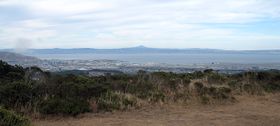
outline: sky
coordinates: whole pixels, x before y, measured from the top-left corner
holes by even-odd
[[[251,50],[280,49],[280,0],[0,0],[0,48],[17,48],[21,49],[28,48],[119,48],[132,47],[141,45],[149,47],[162,48],[205,48],[235,50]]]

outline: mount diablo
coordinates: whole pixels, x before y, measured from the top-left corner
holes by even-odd
[[[136,47],[126,48],[106,49],[86,48],[76,48],[64,49],[60,48],[46,49],[29,49],[22,53],[25,54],[84,54],[88,53],[105,54],[130,54],[149,53],[175,53],[196,54],[211,53],[215,53],[234,54],[246,54],[250,53],[257,54],[280,54],[280,50],[230,50],[210,49],[192,48],[182,49],[162,48],[151,48],[143,46],[138,46]],[[12,51],[14,50],[10,50],[8,51]]]

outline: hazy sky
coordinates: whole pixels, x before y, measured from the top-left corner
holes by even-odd
[[[0,0],[0,48],[110,48],[129,47],[141,45],[150,47],[169,48],[205,48],[228,49],[280,49],[280,0]]]

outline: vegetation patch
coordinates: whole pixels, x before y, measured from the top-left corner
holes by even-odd
[[[70,98],[65,99],[53,98],[55,99],[50,99],[43,102],[41,104],[39,108],[40,113],[47,114],[57,114],[70,115],[75,116],[81,113],[89,112],[90,110],[89,103],[86,101],[78,99],[74,99]]]
[[[118,92],[108,92],[104,94],[98,99],[98,109],[101,110],[109,111],[118,110],[123,110],[128,109],[134,107],[138,107],[139,105],[136,97],[130,94],[125,94]]]
[[[1,107],[0,108],[0,126],[30,126],[30,122],[26,117],[19,115],[12,111],[10,111]]]
[[[149,73],[144,71],[140,71],[134,75],[126,75],[126,74],[91,77],[83,74],[71,74],[71,72],[66,74],[58,74],[46,72],[37,67],[23,68],[20,66],[13,66],[6,63],[0,60],[0,105],[16,112],[26,114],[39,113],[43,115],[68,115],[75,116],[81,113],[93,111],[95,112],[104,111],[125,110],[139,107],[143,102],[148,104],[163,103],[176,103],[197,101],[197,99],[204,104],[223,102],[234,102],[234,95],[243,93],[256,95],[280,91],[280,72],[276,70],[256,72],[248,72],[231,75],[220,74],[211,69],[203,71],[199,71],[192,73],[178,73],[159,72]],[[11,116],[1,115],[6,121]],[[15,114],[2,109],[2,113],[6,113]],[[15,116],[16,119],[21,116]]]

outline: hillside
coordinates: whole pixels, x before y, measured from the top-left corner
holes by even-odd
[[[14,64],[25,66],[23,67],[35,66],[43,64],[43,61],[35,57],[23,55],[21,54],[10,52],[0,52],[0,60],[2,60],[11,64],[12,64],[16,65]]]
[[[40,61],[40,59],[30,56],[26,56],[18,53],[6,52],[0,52],[0,59],[4,61],[11,62],[35,62]]]
[[[0,64],[0,103],[4,110],[4,116],[11,117],[5,114],[14,113],[8,111],[13,111],[24,114],[26,117],[43,119],[45,117],[60,117],[60,115],[67,117],[71,116],[76,117],[84,113],[99,113],[121,111],[137,111],[149,106],[156,107],[152,110],[158,109],[162,106],[171,105],[190,107],[194,106],[231,105],[236,109],[235,105],[242,101],[238,97],[255,96],[253,97],[266,96],[271,96],[280,92],[280,71],[275,70],[255,72],[246,72],[232,75],[220,74],[210,69],[203,71],[199,71],[192,73],[182,73],[178,74],[174,73],[156,72],[148,73],[144,71],[140,71],[135,75],[129,75],[125,74],[117,75],[106,75],[93,77],[82,75],[59,75],[42,71],[39,67],[24,68],[17,66],[13,66],[1,61]],[[245,107],[248,111],[249,113],[251,108]],[[260,112],[260,108],[253,108]],[[274,106],[279,102],[275,103],[270,103]],[[271,107],[268,104],[263,107]],[[14,117],[20,120],[21,117]],[[272,117],[279,118],[277,115]]]

